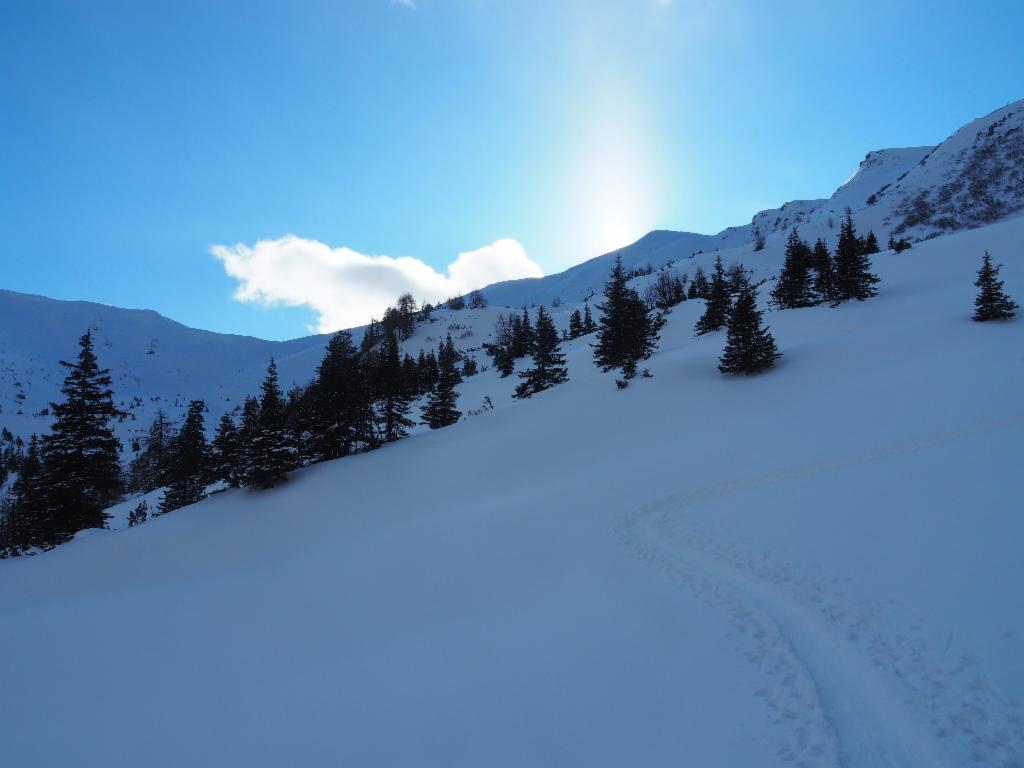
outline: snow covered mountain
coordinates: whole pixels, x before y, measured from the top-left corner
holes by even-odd
[[[829,199],[790,201],[779,208],[759,212],[750,224],[729,228],[715,235],[654,230],[633,244],[548,277],[496,283],[482,291],[493,308],[562,303],[562,326],[572,305],[599,293],[617,253],[628,269],[673,264],[676,271],[690,276],[698,264],[707,270],[718,253],[726,263],[741,261],[759,278],[770,278],[780,268],[785,238],[794,225],[809,242],[821,236],[833,245],[846,207],[852,210],[859,230],[873,229],[883,245],[892,233],[919,241],[1014,215],[1024,208],[1024,99],[966,125],[937,147],[887,149],[868,153],[858,169]],[[192,398],[205,399],[213,420],[256,389],[271,355],[277,359],[284,387],[308,382],[320,360],[327,337],[310,337],[282,343],[191,329],[148,311],[124,310],[86,302],[62,302],[0,290],[0,363],[0,424],[23,436],[48,429],[47,403],[56,398],[64,373],[56,361],[76,354],[76,340],[87,327],[95,328],[101,362],[114,369],[115,397],[131,415],[118,429],[125,444],[147,427],[157,408],[163,408],[176,420]],[[459,339],[460,328],[453,335],[459,348],[478,347],[487,333],[479,329],[473,338]],[[466,322],[461,313],[440,313],[440,321],[459,327]],[[765,250],[754,252],[754,226],[766,237]],[[414,355],[429,331],[404,344]]]
[[[622,391],[594,367],[588,337],[566,343],[570,381],[523,402],[509,398],[516,380],[485,371],[461,385],[462,422],[435,432],[420,432],[377,451],[309,467],[271,491],[231,490],[126,531],[88,531],[46,555],[0,561],[0,727],[6,764],[22,766],[341,765],[368,766],[713,766],[899,768],[1021,765],[1024,760],[1024,605],[1019,473],[1024,432],[1024,322],[971,323],[975,270],[985,248],[1003,263],[1008,292],[1024,298],[1024,216],[874,256],[881,293],[868,301],[766,314],[784,358],[765,376],[725,378],[715,369],[723,334],[693,337],[700,300],[673,308],[646,377]],[[416,344],[453,331],[465,346],[480,342],[500,307],[445,315],[417,329]]]
[[[859,230],[873,229],[882,244],[893,234],[916,241],[993,222],[1024,210],[1024,100],[1020,100],[966,125],[936,147],[925,146],[869,152],[855,173],[828,199],[790,201],[778,208],[757,212],[750,224],[728,228],[715,235],[665,231],[651,232],[633,244],[545,278],[510,281],[490,286],[484,293],[492,303],[515,307],[533,303],[578,302],[599,292],[615,256],[620,254],[627,270],[687,260],[702,252],[720,252],[726,261],[737,260],[755,268],[775,269],[791,228],[798,227],[802,238],[813,243],[820,236],[833,246],[846,208],[852,211]],[[754,252],[754,227],[767,238],[764,251]]]
[[[147,428],[158,407],[177,418],[192,398],[204,398],[214,417],[237,406],[246,395],[256,391],[270,357],[277,358],[284,386],[307,382],[321,359],[326,337],[311,337],[285,342],[271,342],[249,337],[221,334],[189,328],[151,311],[124,309],[88,302],[69,302],[0,290],[0,328],[6,329],[0,338],[0,424],[23,436],[44,431],[50,422],[45,410],[51,401],[59,400],[64,371],[57,361],[76,359],[78,338],[89,328],[93,331],[100,363],[111,369],[117,403],[130,415],[117,428],[124,443]]]

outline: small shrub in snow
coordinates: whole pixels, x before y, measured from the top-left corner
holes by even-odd
[[[148,517],[148,507],[147,503],[144,499],[132,510],[130,511],[128,521],[128,527],[134,527],[147,521]]]
[[[911,248],[912,246],[909,240],[905,238],[896,239],[891,235],[888,242],[888,248],[898,254]]]

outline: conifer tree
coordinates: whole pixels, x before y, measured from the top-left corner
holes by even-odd
[[[162,407],[157,412],[144,440],[144,448],[137,461],[136,476],[141,482],[141,490],[148,492],[168,484],[171,465],[171,443],[173,439],[173,429]]]
[[[407,435],[409,428],[415,423],[408,417],[411,407],[411,398],[407,384],[403,379],[403,375],[398,340],[390,333],[384,340],[384,346],[373,376],[373,389],[376,408],[377,431],[381,442],[393,442]]]
[[[813,292],[819,302],[833,303],[836,299],[835,276],[834,262],[831,252],[823,239],[818,238],[813,249],[811,257],[811,264],[815,273],[813,283]]]
[[[673,279],[672,289],[673,293],[673,303],[678,304],[687,300],[686,285],[685,286],[686,276],[684,272],[683,276],[675,275]]]
[[[432,429],[437,429],[456,423],[461,416],[461,412],[456,408],[458,394],[455,388],[459,382],[460,376],[456,367],[457,355],[446,352],[439,356],[438,362],[439,372],[437,381],[428,396],[427,401],[422,409],[422,423],[426,424]],[[449,336],[442,349],[449,348],[454,349]]]
[[[800,239],[795,227],[791,232],[786,245],[784,265],[772,294],[772,299],[780,309],[809,307],[815,304],[811,280],[810,271],[813,254],[807,243]]]
[[[420,395],[425,393],[429,388],[425,383],[426,354],[422,346],[419,351],[416,363],[416,370],[417,394]]]
[[[208,450],[205,434],[204,411],[206,406],[202,400],[192,400],[189,405],[186,417],[181,429],[173,442],[172,451],[173,459],[170,484],[160,504],[160,514],[193,504],[205,498]]]
[[[243,478],[241,455],[240,435],[231,413],[225,413],[221,417],[216,434],[212,442],[211,461],[211,474],[214,479],[224,481],[231,487],[239,487]]]
[[[27,451],[18,468],[18,474],[11,488],[11,500],[6,530],[6,546],[1,546],[8,554],[15,555],[21,554],[31,548],[45,546],[47,500],[44,482],[40,442],[34,433],[30,438]]]
[[[910,241],[905,238],[901,238],[897,240],[894,236],[890,235],[888,242],[888,249],[893,251],[898,254],[912,247]]]
[[[13,513],[10,495],[0,496],[0,559],[17,556],[20,554],[19,550],[15,547],[11,531],[13,523]]]
[[[533,357],[533,365],[519,374],[522,380],[515,390],[514,397],[525,398],[568,380],[565,358],[560,349],[558,334],[550,317],[541,305],[538,309],[535,331],[536,336]]]
[[[364,331],[364,334],[360,344],[360,351],[365,354],[369,353],[380,344],[384,337],[384,330],[382,324],[375,319],[372,319]]]
[[[653,305],[658,309],[665,311],[685,300],[686,295],[682,280],[678,275],[661,271],[658,276],[652,290]]]
[[[259,399],[251,395],[246,398],[243,404],[239,430],[239,440],[240,446],[238,454],[239,468],[239,479],[243,485],[253,485],[253,469],[256,459],[256,443],[260,428],[260,412]]]
[[[658,332],[662,323],[660,316],[652,316],[636,291],[628,286],[628,279],[621,262],[621,257],[617,257],[603,292],[604,302],[598,306],[602,313],[594,355],[595,364],[606,372],[612,369],[621,369],[626,380],[635,376],[638,362],[651,356],[658,343]]]
[[[20,438],[16,439],[9,429],[5,427],[0,430],[0,445],[2,445],[0,452],[0,484],[8,477],[3,472],[12,472],[17,471],[19,463],[23,458],[21,451],[21,445]]]
[[[862,300],[877,295],[877,290],[874,286],[880,281],[871,271],[871,261],[864,249],[864,244],[857,235],[851,214],[848,210],[840,231],[835,257],[835,277],[836,299],[842,301],[853,299]]]
[[[746,283],[748,279],[748,274],[743,265],[739,263],[732,263],[726,271],[726,280],[730,296],[736,296]]]
[[[328,344],[315,381],[314,401],[313,454],[321,461],[334,459],[356,452],[360,446],[371,443],[372,425],[371,403],[364,357],[355,346],[349,330],[342,330],[333,335]]]
[[[598,329],[596,322],[593,319],[591,311],[590,312],[589,302],[585,302],[584,308],[583,323],[582,331],[583,335],[588,335],[597,331]]]
[[[983,322],[993,320],[1007,320],[1013,318],[1018,306],[1004,290],[1003,281],[998,278],[1001,265],[993,265],[989,251],[985,250],[983,261],[974,285],[979,288],[979,292],[975,299],[975,311],[973,317],[975,321]]]
[[[462,383],[463,379],[459,365],[459,355],[455,348],[450,335],[448,335],[445,341],[439,345],[438,356],[439,368],[446,366],[450,367],[455,378],[455,385]],[[531,337],[535,335],[531,325]]]
[[[267,369],[267,374],[262,384],[256,435],[253,442],[251,466],[249,468],[249,481],[255,488],[269,488],[287,479],[287,472],[293,465],[293,458],[288,439],[284,397],[279,386],[276,363],[272,358]]]
[[[316,406],[316,381],[307,385],[293,387],[287,392],[285,410],[286,434],[291,455],[289,469],[306,466],[318,459],[316,447],[318,443],[316,436],[318,412]]]
[[[568,334],[569,339],[576,339],[583,335],[583,318],[578,308],[573,310],[570,316]]]
[[[50,404],[54,419],[52,433],[43,437],[42,448],[45,487],[48,501],[43,536],[46,545],[60,544],[82,529],[104,527],[108,516],[104,510],[120,496],[123,486],[119,457],[120,444],[111,425],[112,420],[121,415],[113,403],[109,369],[100,369],[94,352],[91,332],[86,332],[79,340],[80,351],[76,362],[60,361],[68,371],[61,390],[65,398],[64,402]]]
[[[870,230],[864,239],[863,253],[868,254],[875,254],[880,252],[879,244],[876,236],[872,229]]]
[[[514,350],[517,333],[516,327],[522,325],[518,316],[509,317],[502,313],[496,318],[493,334],[494,341],[483,345],[488,355],[492,358],[494,365],[501,377],[505,377],[513,373],[515,362]]]
[[[512,350],[511,349],[513,358],[518,359],[532,354],[535,338],[535,333],[531,323],[527,309],[524,308],[521,316],[514,318],[512,322],[513,333]]]
[[[717,256],[714,269],[708,290],[705,311],[696,323],[695,330],[696,336],[719,330],[725,327],[730,306],[730,293],[720,256]]]
[[[395,308],[396,313],[399,321],[395,329],[400,339],[404,340],[409,338],[415,330],[415,326],[418,309],[415,299],[410,293],[404,293],[399,298]]]
[[[134,527],[147,521],[148,517],[148,503],[143,499],[136,507],[129,512],[128,527]]]
[[[432,349],[423,356],[423,365],[418,365],[418,382],[421,395],[430,391],[437,380],[438,376],[438,366],[437,359]]]
[[[726,346],[720,359],[719,369],[722,373],[737,374],[753,374],[771,367],[780,355],[777,350],[775,342],[768,328],[762,326],[762,315],[757,306],[756,288],[746,282],[729,311]]]
[[[418,371],[416,362],[409,353],[404,353],[401,365],[403,386],[405,386],[407,395],[410,400],[414,399],[419,396],[418,379]]]
[[[511,350],[514,359],[521,351],[520,347],[523,336],[521,316],[517,314],[510,314],[508,321],[509,327],[511,334]]]
[[[703,298],[704,299],[708,298],[710,287],[704,271],[701,266],[698,266],[688,292],[688,298],[693,299]]]

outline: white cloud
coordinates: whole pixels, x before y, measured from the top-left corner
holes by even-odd
[[[372,317],[377,317],[403,293],[410,292],[418,300],[437,302],[502,280],[544,276],[541,268],[529,259],[521,244],[511,239],[501,239],[476,250],[460,253],[443,274],[416,258],[365,255],[344,247],[334,248],[320,242],[289,235],[280,239],[260,241],[252,245],[213,245],[209,252],[222,262],[228,275],[240,281],[233,297],[239,301],[265,306],[308,306],[318,313],[317,331],[325,333],[366,323]]]

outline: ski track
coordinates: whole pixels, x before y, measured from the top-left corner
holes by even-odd
[[[992,686],[972,654],[964,653],[952,664],[914,632],[923,625],[919,618],[902,630],[887,626],[886,615],[893,606],[860,601],[852,604],[840,588],[841,578],[813,575],[735,543],[716,540],[685,515],[688,509],[710,499],[905,455],[1001,429],[1024,426],[1024,415],[997,421],[979,422],[963,429],[853,457],[666,497],[623,515],[617,526],[618,539],[634,554],[666,576],[685,585],[705,604],[724,611],[743,639],[745,658],[768,676],[770,684],[753,692],[764,701],[771,724],[786,728],[777,753],[781,761],[805,767],[896,768],[977,765],[1023,768],[1024,764],[1024,721],[1019,702],[1006,702]]]

